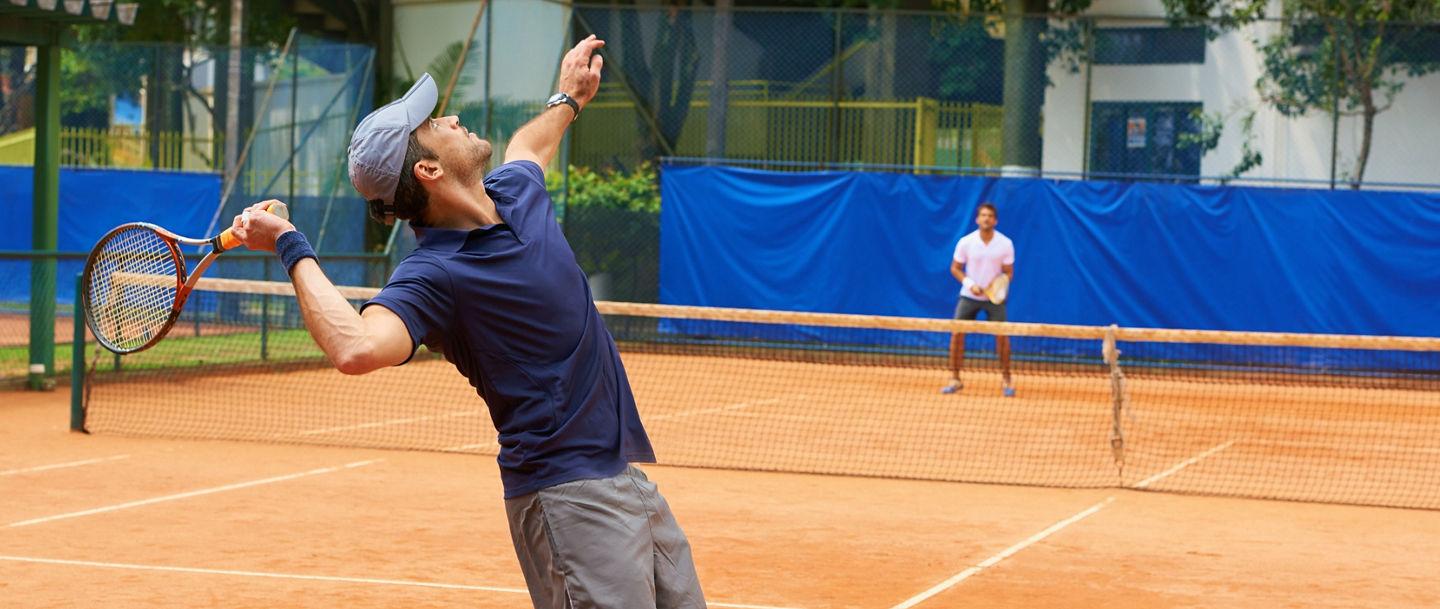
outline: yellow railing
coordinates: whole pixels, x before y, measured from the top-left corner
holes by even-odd
[[[793,97],[793,85],[760,81],[730,82],[725,139],[726,158],[807,163],[835,163],[929,167],[996,168],[1000,166],[1002,111],[999,106],[918,98],[892,101],[834,101]],[[147,134],[130,127],[105,129],[61,128],[62,165],[73,166],[209,171],[218,170],[213,154],[218,142],[212,138],[173,133]],[[585,119],[576,123],[570,162],[580,166],[605,167],[618,160],[627,165],[634,161],[642,143],[641,120],[631,102],[611,89],[587,106]],[[673,155],[705,157],[709,82],[702,82],[693,96]],[[299,190],[320,192],[330,180],[328,174],[302,171],[293,177]],[[262,188],[276,178],[275,170],[251,167],[246,185]],[[288,186],[293,176],[280,177]]]
[[[220,138],[201,137],[175,132],[146,133],[132,127],[114,127],[105,129],[61,127],[60,135],[61,165],[71,166],[210,171],[215,169],[215,151]]]
[[[214,160],[215,148],[224,141],[219,138],[201,137],[172,132],[147,133],[131,127],[116,127],[108,129],[62,127],[60,133],[61,165],[69,167],[203,171],[220,171],[220,161]],[[256,148],[242,177],[242,184],[251,192],[272,191],[310,195],[323,194],[345,179],[343,168],[335,169],[330,165],[318,170],[295,169],[292,164],[283,162],[292,144],[293,130],[310,127],[311,122],[293,126],[288,125],[260,130],[252,141]],[[0,164],[33,165],[34,131],[30,130],[0,136]],[[348,141],[348,129],[342,121],[330,120],[325,136],[331,141]],[[267,163],[255,164],[255,159],[266,159]],[[306,157],[310,163],[318,162],[316,158]],[[276,166],[266,166],[273,161]]]
[[[1001,155],[1002,108],[979,103],[943,102],[926,98],[891,101],[832,101],[820,99],[758,99],[752,94],[742,99],[730,98],[726,114],[725,152],[727,158],[808,163],[842,163],[923,167],[999,168]],[[634,159],[637,143],[642,143],[641,119],[630,101],[612,98],[598,98],[587,106],[585,118],[576,124],[570,160],[575,165],[602,167],[615,160]],[[705,157],[709,99],[696,94],[692,100],[673,153],[677,156]]]

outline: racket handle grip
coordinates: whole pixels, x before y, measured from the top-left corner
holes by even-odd
[[[214,249],[218,252],[224,252],[242,245],[241,241],[233,235],[232,229],[227,228],[218,236],[217,236],[212,244]],[[285,203],[277,201],[269,205],[265,210],[284,219],[289,219],[288,207]]]

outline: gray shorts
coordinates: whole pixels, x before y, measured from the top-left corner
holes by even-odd
[[[987,300],[983,301],[961,296],[954,312],[954,319],[964,319],[973,320],[978,318],[978,313],[982,310],[986,312],[986,319],[992,321],[1003,322],[1007,321],[1006,304],[996,304]]]
[[[577,480],[504,501],[514,545],[535,609],[630,609],[649,606],[659,609],[704,609],[705,604],[691,556],[690,546],[663,497],[640,469],[632,466],[613,478]]]

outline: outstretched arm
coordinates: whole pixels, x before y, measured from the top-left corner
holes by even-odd
[[[289,269],[306,326],[314,339],[339,371],[346,374],[361,374],[381,368],[400,364],[409,357],[414,347],[404,322],[392,312],[382,306],[367,307],[363,314],[357,312],[328,278],[314,258],[303,258]],[[233,221],[233,234],[253,250],[274,251],[277,237],[296,229],[290,222],[273,214],[260,212],[270,205],[268,201],[253,206]]]
[[[555,156],[565,131],[577,116],[574,110],[567,104],[560,104],[549,108],[520,128],[511,139],[506,150],[505,162],[520,160],[529,160],[538,164],[543,170]],[[593,53],[604,46],[604,42],[591,35],[579,43],[564,55],[560,66],[559,91],[567,94],[583,108],[595,95],[598,90],[604,58]]]

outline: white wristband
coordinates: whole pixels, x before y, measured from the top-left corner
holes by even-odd
[[[967,276],[962,282],[962,286],[966,289],[972,289],[976,284],[971,278]]]

